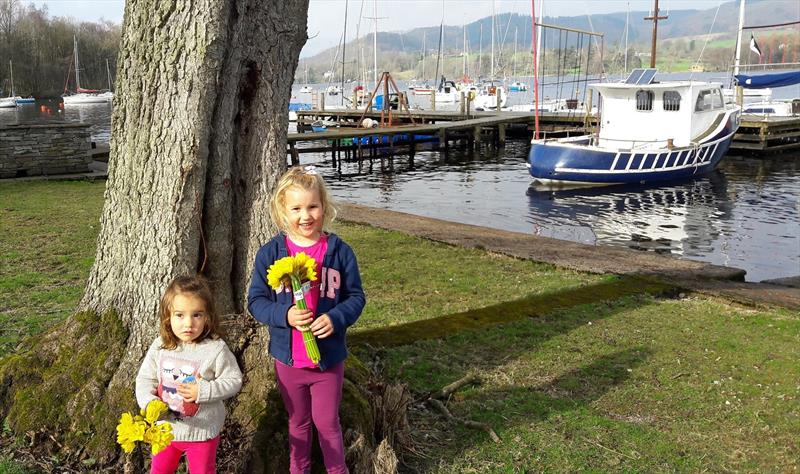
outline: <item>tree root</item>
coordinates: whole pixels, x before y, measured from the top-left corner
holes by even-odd
[[[471,429],[479,429],[487,432],[491,439],[498,444],[502,442],[500,438],[490,426],[484,423],[458,417],[452,414],[441,400],[448,397],[460,388],[469,384],[476,384],[480,382],[479,378],[475,374],[470,374],[454,382],[431,394],[426,402],[446,417],[451,422],[459,423]]]

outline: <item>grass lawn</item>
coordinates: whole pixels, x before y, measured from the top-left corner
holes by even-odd
[[[363,226],[338,223],[336,231],[356,249],[368,298],[367,308],[352,332],[354,346],[361,341],[384,341],[378,352],[385,366],[383,377],[407,384],[415,400],[471,372],[478,375],[482,383],[458,390],[446,403],[454,415],[487,423],[503,440],[495,444],[485,432],[454,425],[416,401],[409,412],[416,454],[404,460],[421,472],[693,472],[701,471],[796,472],[800,467],[800,316],[785,309],[749,309],[706,297],[648,290],[648,284],[607,275],[590,275],[478,251],[453,247]],[[0,184],[0,356],[7,354],[27,335],[35,334],[64,319],[78,303],[93,257],[105,182],[26,182]],[[16,468],[0,457],[1,473]],[[425,336],[408,341],[411,328]]]

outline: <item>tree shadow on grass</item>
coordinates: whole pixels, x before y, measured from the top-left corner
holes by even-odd
[[[615,387],[625,383],[633,370],[649,358],[651,351],[642,347],[633,347],[598,357],[591,362],[566,372],[555,378],[542,383],[523,386],[516,385],[494,388],[480,387],[450,402],[451,409],[456,416],[482,422],[490,426],[500,435],[503,445],[492,446],[488,434],[458,426],[452,426],[448,437],[437,442],[435,458],[416,458],[411,463],[416,471],[427,472],[438,466],[458,465],[471,456],[476,458],[476,452],[469,453],[474,448],[492,450],[495,461],[507,469],[522,462],[522,468],[537,468],[526,464],[530,459],[514,457],[514,449],[530,449],[531,439],[525,439],[527,430],[536,431],[535,425],[545,423],[571,412],[592,411],[591,404]],[[591,426],[564,427],[563,437],[569,438],[573,436],[586,437],[586,444],[591,442],[585,432],[595,428]],[[574,463],[586,468],[598,467],[589,465],[595,460],[572,459]],[[580,458],[585,454],[575,453]]]
[[[677,288],[654,280],[624,276],[613,280],[552,293],[538,294],[511,301],[473,310],[433,318],[357,332],[347,337],[352,347],[362,346],[386,348],[416,343],[422,340],[437,339],[454,335],[462,331],[479,329],[498,325],[533,317],[540,317],[559,310],[587,304],[612,301],[628,296],[643,294],[662,295],[676,292]],[[563,331],[568,331],[572,327],[566,327]],[[580,324],[586,321],[575,321]]]
[[[517,300],[461,313],[356,333],[350,338],[356,351],[366,348],[378,349],[378,354],[389,364],[387,374],[394,380],[409,383],[416,395],[426,398],[425,392],[437,390],[469,373],[476,373],[485,381],[482,387],[465,389],[450,402],[455,415],[482,421],[503,432],[519,424],[549,418],[554,414],[586,407],[629,377],[629,371],[649,357],[649,350],[639,347],[620,350],[614,341],[603,341],[610,346],[589,348],[595,354],[578,354],[576,364],[593,358],[589,364],[569,371],[553,380],[503,386],[507,382],[490,380],[510,366],[536,375],[538,370],[531,358],[548,341],[594,322],[652,303],[650,296],[668,295],[676,292],[675,288],[663,283],[634,277],[621,277],[614,280],[543,295],[533,295]],[[422,473],[430,470],[438,463],[455,462],[472,447],[485,442],[486,433],[466,432],[454,440],[444,441],[435,459],[413,459],[411,465],[422,463]],[[582,352],[583,347],[563,348],[566,359],[573,352]],[[445,434],[454,427],[445,425],[438,434]],[[437,414],[427,413],[426,417],[440,418]]]

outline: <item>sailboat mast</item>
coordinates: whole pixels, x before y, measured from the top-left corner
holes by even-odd
[[[535,46],[537,52],[540,50],[542,41],[542,28],[541,23],[535,25],[535,34],[532,35],[532,45],[536,45]],[[539,3],[538,13],[538,17],[541,21],[544,18],[543,13],[543,5],[544,3],[543,0]],[[535,68],[539,68],[541,61],[541,56],[535,55],[533,60]],[[533,9],[533,3],[532,5],[532,11]]]
[[[423,81],[427,80],[425,74],[425,67],[426,45],[426,33],[423,29],[423,37],[422,58],[422,71],[421,76],[423,80]]]
[[[74,34],[73,38],[74,42],[74,64],[76,76],[76,91],[79,92],[81,88],[80,79],[80,74],[78,54],[78,45],[76,36]]]
[[[15,97],[14,89],[13,74],[13,67],[11,59],[10,61],[9,59],[10,76],[11,88],[11,92],[10,97]]]
[[[531,0],[532,16],[532,43],[536,45],[533,49],[533,56],[532,60],[534,65],[533,77],[534,83],[534,139],[539,139],[540,132],[539,115],[538,75],[538,58],[539,38],[537,32],[537,19],[535,7],[535,0]]]
[[[517,27],[515,27],[514,48],[513,65],[513,69],[512,76],[516,78],[516,66],[517,46],[517,35],[518,31]]]
[[[625,27],[625,45],[624,70],[623,72],[627,74],[628,70],[627,64],[628,52],[628,46],[629,26],[630,2],[627,2],[626,24]]]
[[[106,59],[106,67],[107,71],[108,87],[109,91],[113,90],[112,89],[112,85],[110,72],[109,63],[108,59]]]
[[[668,16],[659,17],[659,0],[654,0],[655,2],[653,13],[652,17],[646,17],[645,20],[653,20],[653,28],[651,50],[651,58],[650,67],[655,69],[656,65],[656,52],[657,32],[657,28],[658,20],[663,20],[668,19]]]
[[[439,79],[440,69],[440,64],[442,53],[443,29],[443,23],[440,23],[440,28],[439,43],[437,55],[436,72],[434,82],[438,83]]]
[[[378,19],[377,14],[377,0],[374,0],[373,4],[374,8],[374,26],[373,49],[373,58],[374,62],[373,75],[373,82],[376,88],[378,83],[377,80],[377,23]]]
[[[491,35],[491,54],[490,79],[494,79],[494,59],[495,37],[495,4],[494,0],[492,2],[492,12]]]
[[[734,70],[733,75],[739,75],[740,62],[742,35],[744,25],[745,5],[745,0],[740,0],[739,23],[738,29],[738,33],[736,45],[735,58]]]
[[[482,71],[482,40],[483,28],[483,24],[481,21],[480,26],[479,46],[478,65],[478,70],[477,74],[479,78],[480,78]]]
[[[345,80],[345,60],[347,29],[348,4],[348,0],[345,0],[345,5],[344,28],[342,46],[342,61],[341,82],[340,101],[341,105],[344,105],[345,95],[345,88],[344,84]]]
[[[466,25],[464,25],[463,28],[463,57],[464,55],[463,62],[463,70],[462,75],[465,79],[467,72],[466,74],[467,66],[467,62],[466,45],[467,47],[466,38]]]

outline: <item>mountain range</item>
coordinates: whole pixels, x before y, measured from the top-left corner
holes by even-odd
[[[628,36],[629,47],[649,51],[653,23],[643,19],[651,14],[645,11],[623,12],[606,14],[546,17],[540,23],[575,29],[602,33],[605,53],[623,48],[627,15],[629,17]],[[719,9],[660,11],[661,16],[668,15],[668,19],[658,22],[658,41],[682,38],[703,41],[710,32],[714,38],[734,40],[738,26],[739,1],[731,0],[721,4]],[[377,47],[381,57],[394,58],[406,56],[420,58],[424,49],[428,55],[436,56],[439,46],[440,26],[416,28],[405,32],[377,32]],[[487,56],[491,48],[491,33],[492,17],[488,16],[466,25],[443,25],[441,29],[443,57],[459,56],[463,52],[465,34],[468,52],[473,55],[480,51]],[[518,50],[522,52],[530,48],[532,16],[512,13],[495,14],[495,49],[508,51],[514,48],[515,35]],[[800,20],[800,1],[748,0],[746,25],[765,25]],[[318,71],[340,68],[339,44],[312,56],[301,60],[300,73],[304,67]],[[556,47],[559,37],[568,47],[577,41],[577,34],[561,35],[551,32],[545,36],[546,48]],[[361,48],[357,39],[346,42],[347,63],[354,60]],[[372,58],[373,33],[361,37],[364,58]]]

